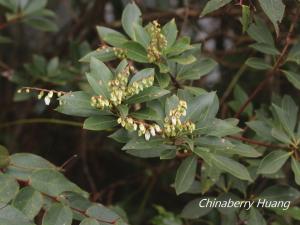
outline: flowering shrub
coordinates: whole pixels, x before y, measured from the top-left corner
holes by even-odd
[[[123,145],[121,150],[136,157],[180,161],[174,180],[173,187],[177,195],[195,195],[184,207],[179,217],[159,206],[155,207],[159,214],[151,220],[153,224],[183,224],[183,220],[195,220],[195,224],[203,224],[201,218],[208,218],[207,224],[236,224],[295,224],[295,220],[300,220],[300,209],[297,205],[300,195],[300,158],[299,153],[300,131],[297,102],[290,96],[286,95],[274,97],[270,105],[260,107],[254,112],[252,102],[259,92],[263,90],[273,77],[283,75],[296,89],[300,89],[300,78],[297,73],[299,65],[299,43],[290,41],[295,32],[299,11],[299,3],[295,3],[296,7],[288,32],[284,37],[284,41],[275,44],[273,34],[265,23],[258,15],[252,20],[251,7],[240,0],[241,13],[241,29],[253,43],[249,45],[253,52],[246,60],[222,97],[220,102],[216,92],[200,89],[193,81],[197,80],[213,71],[219,63],[201,53],[201,45],[191,43],[190,37],[178,35],[178,30],[174,18],[164,25],[155,20],[144,25],[141,11],[135,3],[129,3],[123,11],[121,22],[125,34],[107,27],[97,26],[97,32],[103,42],[102,46],[82,57],[80,61],[89,65],[89,70],[85,76],[90,87],[84,91],[67,92],[27,87],[20,89],[19,92],[39,91],[38,97],[44,99],[46,105],[50,104],[52,98],[57,97],[59,104],[57,111],[64,114],[86,118],[83,124],[84,129],[96,131],[110,131],[109,137]],[[38,156],[27,155],[24,160],[17,160],[18,154],[10,156],[3,149],[2,176],[10,186],[7,190],[16,190],[7,197],[4,188],[0,195],[4,197],[3,204],[11,203],[0,210],[0,220],[5,221],[6,210],[11,210],[12,206],[20,210],[28,216],[23,224],[31,224],[30,219],[34,218],[41,209],[42,203],[38,204],[41,198],[47,198],[51,203],[45,205],[43,224],[71,224],[73,211],[74,219],[82,221],[81,224],[125,224],[120,216],[104,207],[88,202],[86,193],[68,181],[59,173],[59,169],[41,159],[41,164],[37,162],[37,169],[30,167],[30,174],[23,179],[24,171],[12,171],[12,167],[18,167],[14,160],[21,164],[21,169],[28,159]],[[281,1],[259,0],[260,6],[271,22],[276,35],[280,36],[279,24],[283,18],[285,6]],[[266,71],[266,75],[249,96],[236,83],[246,67],[259,71]],[[201,207],[202,199],[220,201],[260,202],[262,198],[271,203],[265,208],[253,207]],[[202,16],[211,13],[232,1],[209,0],[203,10]],[[234,117],[218,116],[219,109],[224,103],[232,90],[234,99],[227,104],[234,113]],[[71,196],[86,202],[83,208],[74,206],[65,192],[72,192]],[[27,196],[39,206],[34,208],[34,212],[22,204],[22,198]],[[291,203],[290,207],[283,208],[277,205],[278,200]],[[63,222],[51,222],[58,216],[62,216]],[[41,182],[49,182],[52,186],[48,186]],[[23,187],[18,194],[19,184]]]

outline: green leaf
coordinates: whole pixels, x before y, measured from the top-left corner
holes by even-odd
[[[292,202],[296,200],[300,197],[300,192],[296,189],[292,187],[288,186],[279,185],[275,185],[265,189],[257,198],[265,199],[268,201],[290,201]]]
[[[153,76],[154,76],[155,71],[154,70],[153,68],[147,68],[142,70],[141,70],[134,75],[131,79],[129,83],[129,85],[133,84],[133,82],[140,81],[148,77]]]
[[[58,171],[51,169],[41,169],[36,171],[31,175],[30,180],[30,186],[32,186],[36,190],[51,196],[58,196],[64,192],[69,192],[67,191],[79,193],[85,194],[84,193],[78,186],[71,182],[60,173]]]
[[[292,85],[296,88],[300,90],[300,75],[292,71],[289,71],[283,70],[283,72],[286,76],[286,77]]]
[[[274,40],[271,32],[268,27],[262,20],[257,17],[255,21],[255,23],[252,23],[247,31],[247,32],[252,39],[259,43],[263,43],[267,44],[271,46],[274,46]]]
[[[113,50],[113,48],[109,47],[105,47],[107,48],[99,49],[98,49],[87,54],[80,59],[79,62],[83,62],[86,63],[90,62],[91,58],[94,58],[103,62],[109,61],[113,60],[117,58]]]
[[[192,48],[194,47],[190,45],[190,38],[188,37],[183,37],[179,39],[173,45],[165,50],[165,55],[166,53],[169,57],[173,56],[178,55],[188,50],[194,49]]]
[[[146,50],[143,46],[136,42],[130,41],[129,41],[125,43],[121,46],[127,50],[127,56],[128,58],[137,62],[144,63],[148,63],[147,51]]]
[[[259,211],[259,210],[253,207],[250,210],[250,212],[248,218],[247,225],[267,225],[267,224],[264,218]]]
[[[245,33],[247,31],[251,21],[251,16],[250,7],[246,5],[242,5],[242,21],[241,19],[243,33]]]
[[[201,13],[201,16],[205,16],[205,15],[214,11],[222,7],[231,2],[231,0],[209,0],[205,6]]]
[[[210,92],[212,93],[206,93],[199,96],[196,96],[188,105],[186,117],[186,120],[192,120],[193,122],[202,121],[207,121],[212,118],[214,118],[218,110],[219,105],[217,96],[216,96],[215,92]]]
[[[9,167],[7,169],[6,173],[18,179],[23,180],[28,180],[31,173],[37,170],[42,169],[48,168],[49,169],[56,169],[56,167],[48,161],[41,157],[40,156],[29,153],[18,153],[11,155],[11,163]]]
[[[260,152],[259,152],[254,148],[252,146],[241,143],[235,143],[235,144],[232,148],[228,149],[227,149],[229,153],[235,154],[246,157],[255,158],[256,158],[262,155]]]
[[[224,136],[236,134],[242,131],[242,129],[241,129],[235,125],[225,120],[216,119],[209,125],[211,125],[206,131],[205,129],[205,134],[211,136],[222,137]]]
[[[42,31],[53,32],[59,31],[58,30],[58,26],[51,20],[47,18],[43,17],[30,17],[28,18],[23,20],[24,23],[32,27]],[[37,2],[39,1],[34,1]]]
[[[102,222],[104,222],[112,224],[116,222],[116,221],[120,219],[120,218],[116,213],[100,204],[94,204],[94,205],[88,208],[86,212],[87,215]]]
[[[162,31],[163,35],[166,37],[167,43],[167,48],[171,47],[175,42],[177,37],[178,31],[176,24],[175,19],[170,20],[168,23],[163,26]]]
[[[275,28],[277,35],[279,34],[279,30],[278,23],[280,23],[282,20],[284,15],[285,7],[285,6],[282,2],[282,0],[259,0],[260,5],[263,10],[269,18],[273,24]]]
[[[248,127],[255,131],[257,135],[261,137],[270,140],[268,139],[272,139],[271,130],[269,129],[271,129],[265,122],[256,120],[255,122],[255,120],[246,123]]]
[[[292,158],[291,163],[291,167],[294,174],[295,180],[295,181],[299,186],[300,184],[300,162],[298,161],[293,157]]]
[[[210,58],[205,58],[207,59],[202,59],[194,63],[180,67],[177,73],[177,79],[180,80],[184,80],[186,79],[191,80],[195,80],[199,79],[203,76],[211,72],[217,65],[216,61]]]
[[[39,1],[33,0],[29,0],[26,5],[23,11],[24,14],[31,14],[35,12],[39,11],[44,8],[45,8],[46,4],[47,4],[47,0],[37,0]]]
[[[291,123],[290,120],[289,116],[286,111],[285,111],[281,108],[274,104],[272,104],[272,108],[273,108],[276,115],[279,121],[278,121],[281,125],[285,131],[288,135],[290,139],[294,138],[294,133],[295,125],[296,125],[295,123]]]
[[[18,209],[22,212],[31,220],[39,213],[43,205],[43,198],[41,194],[30,187],[26,187],[22,189],[21,190],[17,195],[12,204],[14,207]]]
[[[154,86],[147,88],[142,91],[138,94],[133,96],[126,100],[126,104],[139,103],[145,102],[159,98],[169,93],[169,91],[161,88],[159,87]]]
[[[53,57],[49,62],[47,66],[47,75],[51,76],[56,75],[57,69],[58,71],[59,63],[59,58],[57,57]]]
[[[185,192],[189,189],[193,182],[196,174],[197,164],[197,157],[195,156],[191,156],[183,160],[178,169],[176,175],[175,182],[175,186],[176,194],[178,195]]]
[[[282,167],[289,157],[290,157],[291,153],[284,151],[280,150],[276,150],[271,152],[263,158],[257,170],[257,174],[271,174],[275,173]]]
[[[19,190],[19,186],[15,179],[9,176],[4,174],[0,174],[0,207],[4,207],[2,206],[8,203],[15,197]]]
[[[137,119],[144,120],[151,120],[155,121],[156,120],[160,120],[160,118],[156,111],[148,107],[146,108],[142,108],[141,110],[131,113],[130,115]]]
[[[18,0],[8,0],[10,1],[6,0],[0,0],[0,5],[1,5],[7,8],[8,9],[9,9],[14,12],[17,12],[18,8]]]
[[[238,162],[234,161],[234,160],[224,156],[212,154],[211,157],[212,162],[215,166],[221,170],[225,171],[242,180],[252,181],[252,179],[246,167]]]
[[[168,59],[179,64],[184,65],[188,65],[196,61],[196,57],[190,54],[181,54],[183,55],[179,55]]]
[[[3,225],[35,225],[34,223],[30,222],[26,216],[21,212],[17,209],[10,205],[8,205],[5,207],[0,208],[0,224]]]
[[[276,49],[277,48],[273,46],[265,43],[254,43],[256,44],[251,44],[250,47],[253,48],[258,51],[266,54],[273,55],[278,55],[281,53]]]
[[[98,26],[96,27],[99,37],[103,39],[103,41],[104,41],[109,44],[116,47],[121,47],[122,45],[123,44],[129,40],[121,33],[112,29],[106,27],[100,26]]]
[[[100,225],[96,219],[87,218],[83,220],[79,225]]]
[[[161,72],[157,73],[156,74],[155,78],[156,78],[158,83],[161,88],[167,88],[169,85],[171,80],[170,76],[167,75],[167,74]]]
[[[293,132],[294,131],[296,127],[298,119],[298,116],[299,108],[291,97],[287,95],[284,95],[283,99],[282,97],[282,103],[281,103],[283,111],[284,110],[287,117],[288,118],[290,119],[286,120],[288,124],[288,128],[289,126]]]
[[[55,109],[61,113],[74,116],[87,117],[97,115],[108,115],[109,113],[102,111],[91,106],[91,96],[86,93],[81,91],[76,91],[78,92],[74,92],[66,94],[60,97],[61,105]]]
[[[89,130],[96,130],[94,131],[106,130],[114,127],[118,124],[116,118],[112,116],[94,116],[87,118],[84,122],[83,128]]]
[[[108,86],[108,82],[113,79],[113,75],[109,68],[102,62],[101,61],[94,58],[91,58],[90,65],[90,75],[93,79],[94,81],[92,81],[91,82],[90,85],[95,88],[94,91],[96,91],[100,92],[96,94],[102,95],[107,98],[111,97],[110,96]],[[96,89],[94,85],[98,85],[100,87]],[[97,84],[92,84],[94,82]],[[89,82],[90,82],[90,80],[88,80]]]
[[[128,35],[134,40],[136,40],[135,35],[134,28],[136,24],[141,24],[141,12],[137,5],[133,2],[134,3],[128,3],[123,12],[121,20],[123,28]]]
[[[73,217],[72,212],[70,208],[60,203],[56,203],[52,205],[49,210],[47,210],[44,216],[42,221],[42,225],[71,225],[72,223],[72,219]]]
[[[127,142],[128,143],[124,146],[123,146],[122,150],[126,150],[137,149],[137,150],[142,149],[152,150],[157,147],[167,149],[174,149],[175,147],[176,146],[168,145],[164,144],[164,139],[156,137],[154,137],[147,141],[142,137],[136,137],[138,138],[134,138]]]
[[[138,24],[135,24],[134,31],[135,29],[135,33],[136,41],[146,49],[147,49],[148,46],[150,42],[150,37],[146,30],[145,29],[145,28]]]
[[[184,207],[181,213],[181,217],[188,219],[197,219],[208,214],[213,208],[211,207],[201,207],[199,206],[199,202],[203,199],[208,199],[212,200],[211,198],[207,197],[203,197],[201,198],[197,198],[187,203]]]
[[[270,65],[266,63],[264,59],[261,58],[251,57],[250,58],[249,57],[245,63],[247,65],[252,68],[260,70],[267,70],[273,67],[270,66]]]
[[[130,149],[125,152],[136,157],[143,158],[153,158],[160,157],[162,153],[169,149],[166,149],[162,146],[158,146],[152,149]],[[176,154],[176,151],[175,150],[171,150],[174,151]]]
[[[8,151],[4,146],[0,145],[0,169],[5,168],[9,165],[10,161],[10,157]]]

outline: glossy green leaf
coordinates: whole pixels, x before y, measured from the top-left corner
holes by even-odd
[[[113,79],[113,75],[109,68],[102,62],[101,61],[94,58],[91,58],[90,65],[90,73],[89,73],[93,80],[87,80],[92,83],[90,83],[90,84],[96,93],[96,91],[98,92],[97,94],[101,95],[107,98],[109,98],[110,97],[108,87],[108,82]],[[95,86],[97,85],[100,87],[96,89]]]
[[[140,24],[141,22],[141,12],[137,5],[133,2],[134,3],[128,3],[123,12],[121,20],[123,28],[128,35],[134,40],[136,40],[135,38],[135,34],[134,30],[135,24]]]
[[[144,27],[138,24],[135,24],[135,28],[134,26],[136,41],[146,49],[147,49],[148,46],[150,42],[150,37],[148,33]]]
[[[11,156],[11,163],[9,167],[7,169],[6,173],[21,180],[28,180],[32,172],[36,171],[36,170],[48,168],[49,169],[56,169],[56,167],[48,161],[41,157],[40,156],[29,153],[17,153],[12,155]]]
[[[218,110],[219,106],[218,99],[215,92],[210,92],[212,93],[206,93],[199,96],[196,96],[188,105],[187,111],[186,120],[192,120],[193,122],[202,121],[206,121],[214,117],[216,114]]]
[[[29,0],[26,5],[23,11],[24,14],[29,14],[33,13],[42,9],[46,6],[47,2],[47,0],[38,0],[40,1],[33,0]]]
[[[47,210],[44,216],[42,221],[42,225],[71,225],[72,223],[72,219],[73,217],[72,212],[70,208],[59,203],[56,203],[52,205],[49,210]]]
[[[222,7],[231,2],[231,0],[209,0],[205,6],[201,13],[201,16],[205,16],[205,15],[214,11]]]
[[[190,156],[182,161],[182,162],[177,170],[175,181],[175,187],[176,193],[177,195],[181,194],[185,192],[189,189],[193,182],[196,174],[197,164],[197,157],[195,156]]]
[[[10,205],[8,205],[5,207],[0,208],[0,224],[3,225],[36,225],[30,221],[29,220],[22,212]]]
[[[126,53],[128,58],[137,62],[144,63],[148,63],[147,51],[146,50],[142,45],[136,42],[130,41],[128,41],[121,46],[126,49]]]
[[[271,152],[262,159],[262,161],[261,161],[257,171],[258,174],[271,174],[275,173],[282,167],[289,157],[290,157],[291,153],[284,151],[280,150],[276,150]]]
[[[103,39],[102,40],[111,45],[117,47],[121,47],[122,45],[123,44],[129,40],[121,33],[110,28],[105,27],[101,26],[98,26],[96,27],[99,37]]]
[[[64,192],[68,192],[68,191],[80,193],[84,193],[78,186],[71,182],[66,178],[65,179],[64,175],[55,170],[51,169],[41,169],[36,171],[31,175],[30,180],[30,186],[34,188],[36,190],[51,196],[57,196]]]
[[[7,8],[8,9],[9,9],[14,12],[16,12],[18,9],[18,1],[16,0],[8,0],[10,1],[6,0],[0,0],[0,5],[1,5]]]
[[[292,158],[291,163],[291,167],[294,174],[295,180],[295,181],[299,186],[300,184],[300,162],[298,161],[293,157]]]
[[[175,43],[177,37],[178,31],[175,21],[175,19],[172,19],[172,20],[168,22],[168,23],[163,26],[162,31],[162,32],[166,38],[167,42],[167,48],[171,46]]]
[[[300,90],[300,76],[299,74],[292,71],[287,71],[285,70],[283,71],[286,76],[286,77],[292,85],[296,88]]]
[[[250,212],[248,218],[247,224],[250,225],[267,225],[267,224],[264,218],[259,211],[259,210],[253,207],[250,210]]]
[[[216,61],[210,58],[205,58],[207,59],[202,59],[192,64],[181,66],[177,73],[177,79],[180,80],[186,80],[184,79],[193,80],[199,79],[203,76],[211,72],[217,65]]]
[[[131,79],[129,83],[129,85],[133,84],[133,82],[141,81],[142,80],[151,76],[155,76],[154,75],[155,72],[153,68],[148,68],[141,70],[135,74],[134,75]]]
[[[84,122],[83,128],[89,130],[96,130],[94,131],[106,130],[114,127],[118,124],[116,118],[112,116],[94,116],[87,118]]]
[[[279,34],[279,30],[278,23],[280,23],[282,21],[284,14],[285,9],[285,5],[283,4],[282,0],[259,0],[260,5],[263,10],[269,18],[273,24],[275,28],[277,34]]]
[[[11,177],[5,174],[0,174],[0,207],[4,207],[2,206],[8,203],[15,197],[19,190],[19,185],[14,178]]]
[[[87,218],[83,220],[79,225],[100,225],[96,219]]]
[[[91,97],[90,95],[86,93],[81,91],[76,91],[78,92],[72,92],[64,95],[59,98],[61,102],[61,105],[56,108],[57,111],[64,114],[75,116],[86,117],[90,116],[103,115],[108,115],[109,113],[102,111],[91,106]]]
[[[247,31],[247,32],[252,39],[259,43],[265,43],[271,46],[274,46],[274,40],[271,32],[269,28],[262,20],[257,17],[255,20],[255,23],[252,23]]]
[[[126,103],[130,104],[135,103],[140,103],[150,101],[161,97],[169,93],[169,91],[161,88],[159,87],[154,86],[147,88],[142,91],[138,94],[131,97],[126,100]]]
[[[266,43],[254,43],[256,44],[251,44],[250,47],[260,52],[271,55],[279,55],[280,52],[273,46],[270,45]]]
[[[113,60],[117,58],[112,48],[110,47],[105,47],[107,48],[99,49],[98,49],[89,53],[84,56],[79,60],[80,62],[89,63],[92,57],[103,62],[109,61]]]
[[[112,224],[116,222],[116,221],[120,219],[120,217],[113,211],[107,208],[100,204],[94,204],[94,205],[88,208],[86,212],[87,215],[95,219],[96,219],[101,222],[104,222]]]
[[[22,212],[30,219],[32,220],[40,211],[43,205],[43,198],[40,192],[34,190],[34,189],[30,187],[26,187],[22,189],[21,190],[13,201],[12,205],[16,208],[20,210]]]
[[[245,63],[247,63],[245,64],[252,68],[259,70],[267,70],[271,68],[271,66],[265,62],[265,60],[261,58],[251,57],[250,58],[249,57]]]
[[[300,191],[292,187],[281,185],[275,185],[267,188],[258,196],[258,198],[265,199],[269,201],[289,201],[293,202],[294,201],[300,197]]]
[[[190,45],[190,38],[188,37],[183,37],[179,39],[173,44],[173,45],[165,50],[165,54],[166,54],[171,57],[172,56],[178,55],[188,50],[194,49],[192,48],[194,47]]]
[[[135,118],[143,120],[159,120],[160,118],[156,111],[148,107],[149,108],[144,108],[138,111],[134,112],[129,115],[131,115]]]
[[[212,162],[215,166],[221,170],[225,171],[242,180],[252,181],[252,179],[250,176],[249,172],[245,166],[234,160],[230,158],[224,156],[212,154],[211,158]]]

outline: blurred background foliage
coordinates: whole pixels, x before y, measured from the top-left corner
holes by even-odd
[[[148,220],[155,224],[182,224],[179,218],[156,205],[162,205],[169,211],[179,213],[189,196],[175,196],[173,188],[169,186],[174,176],[176,167],[181,161],[161,162],[157,159],[145,160],[129,156],[120,151],[120,145],[108,138],[105,132],[92,132],[81,129],[82,118],[76,119],[65,116],[53,110],[57,103],[53,102],[50,107],[46,107],[43,101],[39,101],[30,94],[16,94],[17,89],[24,86],[32,86],[65,91],[85,89],[87,84],[84,75],[89,66],[77,61],[90,51],[98,48],[101,44],[94,26],[99,25],[121,30],[120,20],[122,11],[128,1],[122,0],[39,0],[21,0],[21,7],[16,7],[13,3],[17,1],[0,0],[0,143],[4,145],[13,153],[21,151],[39,154],[59,166],[71,158],[66,174],[70,179],[92,194],[93,200],[108,204],[119,205],[125,209],[133,224],[146,224]],[[193,43],[203,43],[203,54],[213,58],[219,63],[218,67],[207,76],[193,82],[198,86],[210,90],[216,90],[222,104],[219,116],[223,118],[234,115],[234,110],[242,104],[250,91],[256,87],[264,73],[245,66],[245,60],[251,56],[262,56],[247,46],[254,41],[247,35],[242,33],[240,22],[242,9],[237,0],[205,17],[198,17],[207,0],[136,0],[143,13],[143,21],[147,22],[156,19],[162,24],[175,17],[181,35],[190,36]],[[299,94],[286,79],[277,76],[267,88],[243,114],[242,119],[252,115],[252,107],[256,108],[258,104],[270,102],[272,93],[286,93],[292,95],[299,104]],[[280,27],[280,33],[275,40],[282,44],[288,31],[289,13],[285,13],[286,17]],[[250,5],[253,12],[265,19],[271,29],[275,30],[260,9],[256,1],[248,0],[243,3]],[[233,92],[228,91],[228,86],[232,85],[232,78],[243,75]],[[293,9],[295,1],[285,1],[287,12]]]

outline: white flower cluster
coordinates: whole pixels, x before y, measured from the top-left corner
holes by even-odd
[[[152,86],[154,82],[154,74],[145,78],[135,81],[132,84],[128,85],[129,76],[134,70],[135,69],[131,66],[127,66],[124,70],[117,74],[116,79],[109,81],[110,98],[108,99],[102,96],[93,96],[91,99],[91,106],[101,109],[103,109],[107,107],[111,108],[113,106],[117,106],[121,104],[126,98],[131,96],[137,94],[145,88]]]
[[[187,132],[192,133],[195,129],[195,124],[190,121],[182,122],[180,118],[186,116],[187,105],[186,101],[180,100],[178,105],[177,108],[173,109],[169,111],[169,115],[165,118],[164,129],[164,134],[168,137],[173,137],[177,136],[180,132]]]
[[[25,88],[25,92],[28,93],[32,92],[31,91],[31,89],[36,90],[40,90],[39,95],[38,93],[38,98],[39,100],[43,98],[44,98],[44,101],[46,105],[50,105],[51,101],[51,100],[54,96],[54,94],[56,94],[58,98],[59,97],[63,94],[63,92],[50,90],[49,91],[47,90],[43,90],[35,88]],[[20,89],[16,92],[18,93],[22,93],[22,89]],[[60,102],[59,102],[60,104],[62,103]]]
[[[140,136],[144,135],[145,139],[148,140],[149,140],[151,136],[156,136],[157,133],[161,133],[162,131],[159,125],[155,124],[149,124],[138,121],[136,121],[132,118],[131,117],[121,118],[121,117],[117,120],[119,124],[127,130],[132,131],[138,131],[138,135]]]
[[[162,51],[166,48],[167,44],[167,42],[166,37],[162,34],[160,24],[155,20],[148,25],[147,30],[151,38],[150,43],[147,49],[147,55],[149,62],[157,62],[160,60],[162,53]]]

